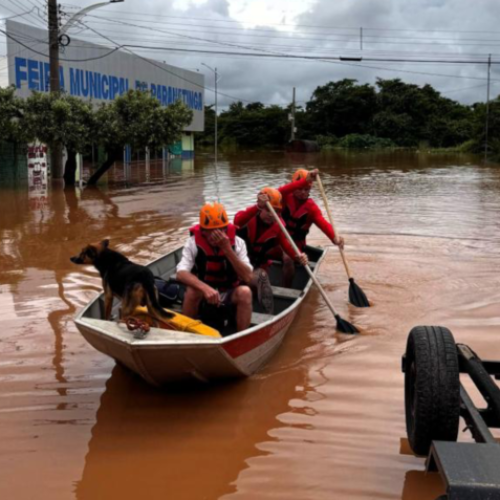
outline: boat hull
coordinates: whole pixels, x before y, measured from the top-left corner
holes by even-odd
[[[296,290],[297,297],[276,316],[270,316],[264,321],[266,315],[253,314],[261,317],[259,323],[245,331],[221,338],[206,337],[199,335],[152,328],[146,339],[135,339],[124,324],[111,321],[104,321],[100,316],[102,295],[90,303],[75,319],[77,327],[86,340],[97,350],[109,356],[139,375],[150,384],[157,386],[193,379],[204,382],[249,376],[261,369],[279,348],[297,313],[300,305],[312,284],[309,280],[302,290]],[[316,273],[323,256],[323,252],[314,267]]]

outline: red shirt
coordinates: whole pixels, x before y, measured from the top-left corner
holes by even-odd
[[[320,208],[318,206],[311,198],[309,198],[308,209],[308,219],[307,226],[314,224],[333,242],[335,235],[332,225],[324,218]],[[293,194],[296,189],[300,189],[307,186],[309,183],[305,178],[285,185],[279,188],[278,189],[282,195],[283,209],[289,204],[287,202]],[[295,202],[294,205],[299,209],[307,200],[302,201],[295,198]]]

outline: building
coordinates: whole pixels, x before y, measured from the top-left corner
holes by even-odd
[[[193,112],[193,121],[185,128],[182,142],[184,155],[192,155],[194,147],[193,132],[204,131],[204,78],[202,74],[176,67],[113,47],[99,45],[71,37],[67,46],[60,50],[60,79],[61,89],[73,96],[95,103],[96,106],[103,102],[109,102],[130,89],[141,89],[149,92],[166,107],[180,98]],[[10,20],[6,20],[7,42],[7,60],[5,65],[0,59],[0,68],[7,68],[0,72],[0,86],[15,85],[19,97],[27,98],[33,91],[48,92],[50,80],[48,50],[48,31]]]

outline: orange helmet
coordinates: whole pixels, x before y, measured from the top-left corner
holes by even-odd
[[[223,205],[214,201],[213,205],[208,203],[203,206],[200,211],[200,227],[207,229],[219,229],[228,226],[229,222],[226,211]]]
[[[293,174],[292,181],[293,182],[297,181],[307,178],[308,172],[306,169],[299,169]]]
[[[282,205],[281,203],[282,199],[282,195],[281,194],[277,189],[269,187],[266,187],[261,190],[259,194],[265,194],[269,197],[271,206],[275,209],[282,209]]]

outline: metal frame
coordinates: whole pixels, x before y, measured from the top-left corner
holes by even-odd
[[[493,379],[500,380],[500,361],[481,360],[471,348],[463,344],[456,344],[460,373],[468,374],[487,403],[487,408],[477,408],[464,386],[460,383],[460,415],[466,422],[466,430],[470,431],[476,443],[466,443],[433,441],[426,462],[426,471],[438,471],[446,487],[448,500],[487,500],[500,499],[500,444],[493,435],[489,428],[500,428],[500,389]],[[406,371],[406,354],[402,360],[402,371]]]

